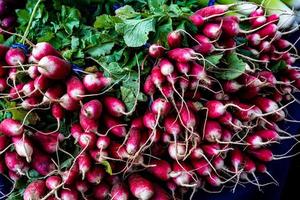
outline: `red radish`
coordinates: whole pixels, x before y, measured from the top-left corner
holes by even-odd
[[[145,81],[144,84],[143,89],[145,93],[146,94],[152,97],[155,92],[156,88],[155,89],[155,84],[153,83],[152,78],[151,76],[148,76]]]
[[[64,138],[65,137],[61,134],[57,132],[51,133],[50,135],[46,135],[39,132],[36,132],[32,137],[35,141],[39,143],[42,149],[46,152],[51,154],[56,152],[58,147],[59,142],[61,142]]]
[[[269,162],[273,160],[273,154],[271,150],[267,149],[257,149],[250,152],[255,158],[256,158],[260,160],[265,162]]]
[[[182,128],[179,121],[174,117],[166,117],[164,121],[164,125],[166,132],[174,136],[175,137],[179,134],[181,133],[182,129]]]
[[[194,25],[198,27],[202,26],[205,22],[205,18],[202,16],[198,14],[194,14],[190,16],[189,19]]]
[[[164,189],[157,185],[154,185],[154,196],[150,199],[153,200],[171,200],[171,196],[170,198],[169,195]]]
[[[161,91],[163,95],[167,98],[174,99],[174,90],[171,84],[165,84],[167,85],[163,85],[161,88]]]
[[[67,94],[73,99],[77,101],[82,100],[83,97],[81,96],[85,94],[85,89],[83,84],[80,79],[75,76],[73,76],[69,78],[66,83],[67,87]]]
[[[88,182],[86,181],[81,180],[77,180],[76,182],[76,186],[75,184],[77,191],[78,191],[82,194],[83,194],[88,191],[89,187],[90,187]]]
[[[226,112],[220,117],[219,117],[218,121],[223,125],[230,125],[232,124],[232,120],[233,118],[231,114],[229,113],[231,112]]]
[[[260,36],[261,38],[268,37],[270,38],[275,36],[276,33],[278,29],[277,25],[273,24],[268,24],[257,32]]]
[[[257,16],[257,17],[250,20],[251,24],[251,25],[253,28],[257,28],[262,26],[267,22],[267,18],[264,16]]]
[[[109,195],[109,190],[110,190],[108,185],[104,183],[100,183],[99,185],[93,187],[93,195],[95,199],[99,200],[103,200],[107,199],[107,198]]]
[[[150,173],[159,179],[166,181],[166,179],[167,181],[170,177],[169,173],[170,175],[172,168],[171,170],[171,166],[167,161],[163,160],[153,160],[152,162],[151,160],[151,165],[155,165],[153,167],[149,167],[148,170]]]
[[[26,110],[29,110],[35,108],[37,104],[38,105],[39,104],[39,100],[37,98],[33,97],[30,97],[26,99],[21,103],[22,108]]]
[[[115,117],[119,117],[123,115],[125,112],[125,105],[122,101],[117,98],[109,96],[108,96],[103,99],[104,108],[105,107],[109,114]]]
[[[251,34],[250,34],[246,36],[247,39],[249,44],[252,46],[258,46],[261,42],[262,40],[259,34],[255,33]]]
[[[151,73],[151,80],[157,88],[161,88],[162,83],[165,81],[165,77],[161,72],[160,68],[157,66],[156,66],[152,68]]]
[[[286,49],[291,46],[291,43],[287,40],[283,39],[279,39],[274,42],[276,47],[279,49],[283,50]]]
[[[184,123],[185,128],[187,128],[191,130],[195,130],[194,129],[197,124],[197,122],[195,114],[193,111],[188,109],[189,108],[183,107],[180,111],[180,117],[182,121],[183,125]]]
[[[199,43],[195,46],[193,47],[193,51],[194,50],[199,53],[203,55],[206,55],[211,53],[215,51],[215,48],[213,44],[212,43],[208,43],[204,42],[203,43]]]
[[[169,47],[174,48],[181,46],[182,42],[182,36],[180,32],[178,31],[173,31],[169,33],[167,37],[167,40]]]
[[[219,155],[221,151],[220,150],[220,146],[216,143],[212,143],[214,144],[210,144],[202,145],[201,147],[203,150],[206,156],[210,157],[217,156]]]
[[[201,149],[203,148],[197,147],[193,149],[191,154],[191,158],[193,159],[197,159],[195,160],[202,158],[204,154],[203,150]]]
[[[42,102],[47,103],[45,104],[49,103],[52,103],[54,101],[58,101],[60,97],[64,94],[64,88],[60,85],[55,85],[53,86],[48,88],[44,95]]]
[[[214,158],[212,162],[212,164],[216,170],[220,170],[224,168],[225,164],[224,163],[224,159],[220,156],[218,156]]]
[[[216,100],[211,100],[206,103],[206,104],[208,116],[209,117],[213,119],[218,118],[225,114],[226,110],[226,106],[221,102]]]
[[[118,137],[125,137],[125,136],[127,132],[124,124],[118,123],[120,122],[116,119],[108,116],[105,116],[104,119],[104,123],[107,128],[111,133]]]
[[[27,162],[31,162],[31,158],[33,153],[33,148],[31,143],[29,139],[28,138],[23,136],[24,137],[13,137],[12,140],[14,144],[15,150],[19,156],[24,157],[25,157]]]
[[[86,172],[86,178],[89,183],[96,184],[96,185],[100,183],[103,179],[105,175],[106,172],[100,167],[99,166],[95,166],[95,167]]]
[[[96,143],[96,134],[91,132],[83,132],[85,133],[81,133],[79,137],[78,142],[82,149],[93,149],[95,147]]]
[[[81,114],[79,116],[80,124],[84,131],[86,132],[91,131],[91,132],[95,132],[97,131],[99,127],[99,123],[96,120],[88,118]]]
[[[2,44],[0,44],[0,57],[4,57],[6,53],[9,49],[10,48]]]
[[[108,148],[109,144],[110,146],[110,137],[106,136],[99,136],[96,143],[97,148],[101,150],[101,149],[105,149]]]
[[[233,141],[232,140],[232,134],[233,136],[232,132],[228,131],[230,130],[224,129],[223,128],[222,135],[222,141],[227,142]]]
[[[31,182],[26,188],[23,194],[23,199],[26,200],[40,199],[44,196],[46,192],[46,188],[45,181],[43,180],[36,180],[32,182]]]
[[[191,172],[192,169],[191,168],[188,164],[184,163],[180,163],[180,165],[176,162],[174,162],[172,167],[173,171],[173,172],[172,176],[174,176],[173,181],[179,186],[188,186],[190,183],[192,179]]]
[[[103,74],[101,72],[97,72],[93,74],[88,74],[84,76],[83,80],[83,84],[86,90],[91,93],[97,93],[101,91],[107,85],[104,85],[104,83],[102,79],[103,78]]]
[[[90,150],[90,155],[93,159],[95,161],[98,163],[102,163],[105,159],[106,160],[107,155],[108,157],[108,151],[102,149],[98,149],[96,150]]]
[[[75,181],[75,180],[77,177],[79,173],[79,170],[78,165],[76,162],[75,164],[71,166],[71,168],[67,170],[62,172],[61,175],[63,182],[64,183],[67,185],[72,185]]]
[[[258,48],[260,52],[264,52],[265,53],[270,52],[273,46],[272,45],[269,41],[263,41],[259,44]]]
[[[214,173],[211,173],[210,175],[206,177],[207,182],[214,187],[219,187],[222,183],[222,182],[218,176]]]
[[[220,140],[222,135],[222,129],[219,123],[215,121],[207,120],[205,125],[204,132],[204,137],[206,141],[211,142],[215,142],[216,140]]]
[[[63,95],[62,97],[60,97],[59,101],[61,106],[66,110],[69,111],[73,111],[78,109],[79,107],[79,102],[70,97],[68,94]]]
[[[215,39],[219,37],[221,35],[222,31],[220,24],[210,23],[206,23],[203,29],[203,31],[204,35],[211,39]]]
[[[252,173],[256,170],[256,166],[254,161],[249,158],[249,156],[244,156],[244,170],[248,173]]]
[[[7,85],[8,86],[5,78],[0,78],[0,92],[2,92],[7,89]]]
[[[53,79],[58,80],[66,78],[69,74],[71,70],[71,64],[64,60],[58,57],[49,55],[51,56],[46,56],[41,59],[38,64],[38,69],[40,73],[50,79]]]
[[[171,109],[171,103],[167,101],[163,98],[158,98],[152,102],[151,109],[153,113],[158,115],[160,116],[164,115],[164,116],[168,114]]]
[[[176,69],[181,73],[187,75],[190,70],[190,66],[189,63],[182,63],[178,62],[180,63],[176,63]]]
[[[154,58],[158,58],[163,56],[165,49],[163,46],[157,44],[153,44],[149,47],[149,51],[148,51],[150,56]]]
[[[9,142],[9,138],[8,137],[4,135],[0,135],[0,151],[2,151],[7,147]]]
[[[29,55],[28,58],[28,63],[33,64],[37,64],[38,63],[38,59],[37,61],[32,55]]]
[[[254,133],[263,139],[263,140],[268,141],[276,141],[280,140],[280,136],[279,135],[276,131],[272,130],[259,130],[261,131],[257,131]]]
[[[243,157],[242,152],[238,149],[234,149],[231,153],[231,164],[233,165],[235,172],[237,172],[239,168],[242,164],[243,161]]]
[[[226,35],[230,37],[234,37],[234,36],[238,35],[240,30],[238,21],[237,17],[233,16],[227,16],[223,18],[222,25],[222,29]]]
[[[129,192],[128,190],[123,183],[119,182],[120,183],[113,184],[111,191],[111,195],[114,200],[128,200],[129,198]]]
[[[16,81],[17,72],[17,68],[13,68],[9,69],[9,71],[8,76],[10,80],[15,81]]]
[[[26,61],[26,57],[24,53],[21,49],[16,48],[12,48],[7,51],[5,56],[5,60],[7,64],[13,66],[17,66],[24,63]]]
[[[146,179],[141,176],[137,174],[132,174],[134,175],[130,175],[129,180],[128,178],[130,190],[133,195],[137,198],[141,200],[147,200],[151,198],[154,194],[154,189],[152,183]]]
[[[26,96],[34,96],[34,94],[36,90],[35,86],[34,85],[34,81],[31,81],[25,84],[24,85],[22,89],[23,94]]]
[[[270,99],[262,97],[257,97],[254,101],[255,104],[265,113],[271,113],[279,109],[279,108],[278,104],[274,101]]]
[[[46,186],[49,190],[53,190],[62,183],[62,180],[60,176],[55,175],[47,177],[46,182],[45,181]]]
[[[15,86],[17,87],[12,87],[9,92],[9,98],[13,99],[18,98],[21,96],[22,96],[23,92],[22,94],[22,89],[24,85],[25,84],[21,83],[17,85]]]
[[[71,134],[77,143],[78,140],[80,135],[83,131],[82,126],[81,128],[80,124],[72,124],[71,127],[71,131],[70,129]]]
[[[81,109],[81,114],[90,119],[96,120],[100,118],[102,111],[102,104],[99,100],[95,99],[84,104]]]
[[[171,158],[175,160],[181,160],[186,156],[185,153],[186,153],[185,151],[186,145],[182,143],[171,143],[168,148],[168,151]]]
[[[22,125],[19,121],[9,118],[5,119],[0,123],[0,132],[5,135],[10,136],[19,136],[23,134],[24,133],[24,129]]]
[[[135,154],[139,147],[140,141],[140,130],[133,128],[131,128],[129,132],[129,134],[126,144],[126,151],[131,155]]]
[[[81,155],[77,158],[78,168],[79,166],[79,171],[82,175],[82,180],[86,179],[85,178],[85,174],[91,169],[91,159],[87,154],[83,154]]]
[[[60,199],[63,200],[78,200],[79,198],[78,196],[78,192],[76,190],[72,190],[67,188],[60,191]]]
[[[276,78],[272,72],[268,71],[262,71],[258,72],[258,74],[259,77],[257,77],[263,81],[266,81],[272,86],[276,85],[277,82]]]
[[[143,118],[142,117],[138,117],[138,118],[133,119],[131,123],[131,128],[143,129],[144,127],[143,122]]]
[[[161,60],[160,59],[159,65],[161,72],[164,76],[167,76],[173,73],[174,69],[174,68],[173,64],[167,59],[165,58]]]
[[[23,177],[17,173],[10,170],[8,172],[9,178],[13,181],[17,181],[21,179]],[[0,172],[2,173],[6,173],[4,171],[2,172],[0,168]]]
[[[205,36],[200,34],[197,34],[193,37],[200,43],[210,43],[210,39],[209,38]]]
[[[45,154],[40,151],[36,149],[35,148],[32,157],[31,167],[40,174],[44,176],[48,175],[48,174],[56,169],[55,165],[54,164],[51,159],[51,157],[46,154]]]
[[[153,130],[157,127],[156,126],[157,122],[156,124],[157,118],[158,116],[152,112],[149,112],[145,114],[143,118],[143,123],[145,127],[150,129]]]
[[[21,157],[15,152],[6,152],[5,155],[5,164],[9,170],[15,172],[20,175],[24,175],[28,169],[28,167],[22,157]]]
[[[32,65],[34,66],[30,66],[27,71],[30,78],[34,79],[38,77],[40,74],[38,71],[38,66],[36,65]]]
[[[54,56],[60,56],[60,54],[50,43],[44,42],[39,42],[33,47],[32,51],[32,55],[35,59],[39,61],[39,59],[40,61],[43,57],[51,55]]]
[[[55,103],[56,104],[53,104],[51,109],[51,113],[54,118],[58,120],[62,120],[64,117],[64,110],[59,104]]]
[[[198,174],[201,176],[205,176],[210,175],[212,170],[210,166],[209,165],[206,160],[202,159],[198,160],[193,160],[192,162],[193,166]]]
[[[112,142],[110,146],[109,145],[109,150],[111,151],[109,151],[112,156],[112,157],[117,158],[121,158],[119,159],[126,158],[130,157],[130,156],[126,150],[125,146],[120,146],[122,145],[116,142]]]
[[[168,57],[177,62],[183,62],[183,63],[191,61],[195,59],[195,57],[194,57],[196,54],[194,50],[189,48],[178,48],[168,51]]]

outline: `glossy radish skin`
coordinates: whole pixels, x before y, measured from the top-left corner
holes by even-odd
[[[158,98],[152,102],[151,109],[153,113],[158,115],[159,114],[160,116],[164,115],[164,116],[168,114],[170,111],[172,107],[170,102],[167,101],[163,98]]]
[[[78,109],[80,107],[79,102],[70,97],[68,94],[63,94],[65,95],[61,96],[59,100],[60,104],[65,110],[70,111],[74,111]]]
[[[129,185],[131,193],[137,198],[141,200],[147,200],[151,198],[154,194],[154,189],[152,183],[148,180],[139,175],[135,174],[134,174],[129,177]]]
[[[100,118],[102,111],[102,104],[99,100],[95,99],[84,104],[81,109],[81,114],[90,119],[97,120]]]
[[[125,104],[120,100],[114,97],[108,96],[103,99],[103,103],[105,107],[109,114],[115,117],[119,117],[123,115],[125,112]]]
[[[81,133],[84,132],[80,124],[75,124],[77,123],[73,124],[72,123],[71,128],[70,130],[71,134],[75,140],[75,142],[77,142]]]
[[[174,117],[166,117],[164,121],[164,123],[165,129],[167,133],[174,136],[175,138],[178,135],[182,132],[182,128],[180,122]]]
[[[15,172],[20,175],[24,175],[27,170],[28,170],[28,166],[26,165],[26,161],[15,152],[6,152],[5,155],[4,160],[5,158],[5,164],[9,170]]]
[[[161,60],[160,59],[159,65],[161,72],[164,76],[167,76],[173,73],[174,69],[174,65],[167,59],[165,58]]]
[[[31,182],[26,188],[23,194],[23,199],[26,200],[40,199],[44,196],[46,192],[46,188],[45,181],[43,180],[38,180]]]
[[[97,166],[97,167],[92,168],[91,170],[87,171],[86,176],[86,180],[90,183],[94,184],[98,184],[102,181],[104,177],[106,172],[100,167]]]
[[[220,139],[222,135],[222,129],[219,123],[215,121],[207,120],[206,123],[204,131],[205,132],[204,135],[205,140],[209,141],[210,142],[215,142],[216,140],[220,140]]]
[[[182,160],[185,156],[185,144],[179,143],[171,143],[168,148],[168,151],[171,158],[175,160]]]
[[[220,36],[221,32],[222,34],[222,28],[221,30],[220,24],[210,23],[209,23],[205,25],[203,29],[203,31],[204,35],[211,39],[213,39],[213,40]]]
[[[180,32],[178,31],[172,31],[174,32],[170,32],[167,37],[167,40],[169,47],[173,48],[181,46],[182,42],[182,36]]]
[[[206,103],[206,106],[208,110],[208,117],[212,118],[213,119],[218,118],[225,114],[226,110],[225,107],[222,102],[215,100],[211,100]]]
[[[83,84],[80,79],[75,76],[73,76],[69,78],[66,83],[67,85],[67,94],[73,99],[77,101],[82,100],[83,96],[81,96],[85,94],[85,89]]]
[[[78,141],[78,143],[81,147],[83,149],[92,149],[94,148],[96,144],[96,139],[97,141],[95,133],[90,132],[86,132],[81,134],[80,135]]]
[[[148,51],[150,56],[154,58],[158,58],[163,56],[165,49],[163,46],[156,44],[152,44],[149,48],[149,50]]]
[[[133,155],[138,150],[140,143],[141,135],[140,130],[133,128],[131,128],[129,132],[129,136],[126,143],[126,151],[129,153],[127,154]]]
[[[35,149],[32,155],[32,162],[30,163],[32,168],[37,171],[40,175],[45,176],[49,174],[51,172],[56,169],[56,168],[53,162],[52,161],[50,156]]]
[[[106,116],[104,119],[104,123],[108,130],[109,128],[110,130],[109,134],[110,133],[111,133],[118,137],[123,137],[127,134],[125,126],[116,119],[111,117]]]
[[[79,156],[77,161],[78,163],[79,170],[82,175],[82,180],[86,179],[85,178],[85,174],[90,170],[92,165],[91,160],[91,159],[87,154],[83,154]]]
[[[129,192],[125,185],[123,183],[119,182],[120,183],[113,184],[111,191],[111,196],[113,196],[115,200],[128,200],[129,198]]]
[[[38,69],[40,73],[50,79],[58,80],[66,78],[69,74],[71,70],[71,64],[64,60],[58,57],[49,55],[51,56],[46,56],[41,59],[38,64]]]
[[[29,76],[30,76],[30,78],[34,79],[38,77],[40,74],[38,71],[38,66],[36,65],[32,66],[30,66],[27,71]]]
[[[97,199],[101,200],[105,200],[109,195],[109,187],[108,185],[104,183],[100,183],[99,185],[95,186],[94,185],[93,192],[93,196]]]
[[[167,180],[170,178],[169,174],[170,174],[172,169],[170,164],[167,161],[163,160],[153,160],[151,163],[151,165],[155,165],[153,167],[149,167],[148,170],[149,172],[159,179],[166,181]]]
[[[169,51],[168,52],[168,57],[177,62],[184,62],[182,63],[188,62],[194,60],[194,56],[195,54],[194,50],[189,48],[175,48],[177,49],[173,49]]]
[[[50,55],[59,57],[60,55],[60,54],[50,43],[44,42],[39,42],[33,47],[32,51],[32,55],[35,59],[39,61],[40,60],[44,57]]]
[[[52,175],[54,176],[50,176],[47,178],[45,183],[47,188],[50,190],[56,189],[55,188],[59,185],[60,185],[62,181],[61,177],[57,175]]]
[[[76,190],[64,189],[60,192],[60,199],[63,200],[79,200],[78,193]]]
[[[13,137],[12,139],[15,149],[19,156],[27,158],[26,159],[26,160],[28,163],[31,162],[32,155],[33,153],[33,149],[32,145],[30,141],[27,137]]]
[[[19,65],[25,63],[26,59],[24,52],[20,49],[16,48],[12,48],[7,51],[5,56],[5,60],[8,65],[14,66]]]
[[[0,132],[5,135],[10,136],[19,136],[23,134],[24,133],[24,129],[22,125],[19,121],[9,118],[5,119],[0,123]]]

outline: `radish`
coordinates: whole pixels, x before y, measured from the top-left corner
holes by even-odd
[[[85,133],[81,133],[78,139],[78,143],[81,147],[83,149],[93,149],[95,147],[96,143],[96,134],[91,132],[83,132]]]
[[[201,34],[197,34],[193,37],[201,44],[202,43],[210,43],[211,42],[209,38]]]
[[[194,111],[187,109],[189,108],[183,107],[180,111],[180,117],[182,121],[182,122],[185,127],[186,128],[190,130],[194,130],[194,129],[197,124],[197,120],[195,115],[196,114],[192,112]]]
[[[98,150],[91,150],[89,151],[90,155],[93,159],[95,161],[98,163],[101,163],[106,160],[106,159],[108,155],[108,151],[106,150],[100,149],[96,149]]]
[[[6,90],[8,85],[7,84],[6,79],[4,78],[0,78],[0,92],[2,92]]]
[[[0,151],[2,151],[6,148],[8,147],[9,141],[9,137],[8,137],[4,135],[0,135]]]
[[[24,175],[27,172],[28,168],[27,164],[26,163],[23,159],[23,158],[19,156],[16,152],[6,152],[5,155],[4,160],[5,158],[5,164],[9,170],[15,172],[20,175]]]
[[[133,119],[131,123],[131,128],[142,129],[144,128],[143,122],[143,118],[142,117],[138,117],[134,119]]]
[[[171,143],[170,145],[169,143],[168,151],[171,158],[175,160],[181,160],[186,156],[185,153],[186,153],[185,151],[186,145],[182,143]]]
[[[5,60],[8,65],[15,66],[22,64],[26,61],[26,57],[24,53],[21,49],[16,48],[12,48],[7,51],[5,56]]]
[[[127,158],[131,157],[130,156],[126,150],[125,146],[122,145],[116,142],[112,142],[110,146],[109,147],[109,151],[112,156],[112,157],[122,159]],[[142,141],[141,144],[143,144]]]
[[[252,46],[258,46],[261,42],[262,40],[259,34],[257,33],[252,33],[254,34],[250,34],[246,36],[247,39],[249,44]]]
[[[103,77],[103,73],[99,72],[97,72],[93,74],[88,74],[84,76],[83,80],[83,84],[86,90],[90,93],[98,93],[104,88],[110,84],[109,78]],[[108,80],[109,82],[106,81]]]
[[[203,43],[198,43],[197,45],[193,47],[193,50],[203,55],[206,55],[211,53],[215,51],[216,50],[213,44],[211,43],[201,42]]]
[[[72,123],[71,128],[70,130],[71,134],[75,140],[75,142],[77,142],[79,138],[80,135],[83,131],[82,126],[81,128],[80,124],[73,124]]]
[[[38,142],[43,150],[46,152],[51,154],[56,152],[59,144],[63,139],[64,141],[64,136],[61,134],[57,132],[54,132],[49,135],[47,134],[43,134],[39,132],[36,132],[32,137],[34,141]]]
[[[154,185],[154,194],[152,198],[150,199],[153,200],[171,200],[171,197],[170,199],[169,195],[164,189],[157,185]]]
[[[48,175],[48,174],[56,169],[55,164],[52,162],[51,157],[44,153],[36,149],[34,149],[34,151],[32,155],[32,162],[30,163],[32,168],[40,174],[44,176]]]
[[[153,167],[149,167],[148,170],[151,174],[155,176],[155,177],[164,181],[167,181],[170,177],[171,169],[172,171],[171,166],[167,161],[163,160],[153,160],[152,162],[151,160],[151,165],[155,165]]]
[[[258,16],[250,20],[251,25],[253,28],[257,28],[262,26],[267,22],[267,18],[264,16]]]
[[[23,194],[23,199],[26,200],[41,199],[46,192],[46,188],[45,181],[43,180],[36,180],[32,182],[26,187],[26,188]]]
[[[201,176],[205,176],[210,175],[212,170],[210,166],[209,165],[206,160],[202,159],[198,159],[200,160],[193,160],[192,162],[193,166],[198,174]]]
[[[257,106],[265,113],[272,113],[277,110],[279,109],[279,108],[278,104],[274,101],[270,99],[262,97],[257,97],[254,101],[254,102],[256,105]]]
[[[234,149],[231,153],[231,163],[233,166],[236,173],[238,172],[239,166],[240,168],[243,162],[243,158],[244,160],[242,153],[239,149]]]
[[[44,57],[50,55],[60,57],[60,53],[49,43],[45,42],[39,42],[33,47],[32,51],[32,55],[35,59],[39,61],[40,60]]]
[[[53,86],[48,88],[45,93],[42,101],[43,102],[46,104],[51,103],[54,101],[58,101],[60,97],[64,94],[64,88],[60,85],[55,85]]]
[[[103,179],[105,175],[105,171],[100,167],[99,166],[95,166],[95,167],[91,169],[88,172],[87,170],[86,177],[87,181],[90,183],[98,185]]]
[[[67,184],[65,185],[70,185],[74,184],[77,177],[79,173],[79,170],[78,165],[76,162],[75,164],[71,166],[71,168],[67,170],[62,172],[61,175],[63,183]]]
[[[19,156],[27,158],[26,159],[26,160],[28,163],[32,161],[31,160],[33,152],[33,148],[31,143],[29,139],[28,138],[23,136],[24,137],[13,137],[12,140],[14,144],[15,150]]]
[[[60,97],[59,101],[61,106],[66,110],[69,111],[73,111],[77,110],[80,106],[79,107],[79,102],[75,100],[67,94],[64,94],[64,95]]]
[[[102,104],[99,100],[95,99],[84,104],[81,109],[81,114],[90,119],[97,120],[100,118],[102,111]]]
[[[151,198],[154,194],[154,188],[151,182],[141,176],[137,174],[131,174],[128,180],[131,193],[137,198],[141,200],[147,200]]]
[[[157,99],[153,101],[151,105],[151,109],[153,113],[161,116],[163,115],[163,116],[167,115],[170,111],[172,106],[171,107],[171,103],[162,98],[157,98]]]
[[[271,150],[267,149],[257,149],[255,150],[254,150],[250,152],[252,156],[253,155],[256,158],[260,160],[265,162],[269,162],[273,160],[273,154]]]
[[[125,104],[120,100],[114,97],[108,96],[104,98],[103,101],[104,106],[109,114],[115,117],[119,117],[125,114]]]
[[[165,77],[161,72],[160,68],[157,66],[156,66],[152,68],[151,73],[151,80],[154,84],[156,87],[160,89],[162,85],[162,84],[165,80]]]
[[[220,140],[222,135],[222,129],[219,123],[215,121],[209,120],[207,120],[204,129],[204,139],[209,142],[214,142]]]
[[[79,192],[83,195],[88,191],[90,186],[88,182],[86,181],[81,180],[77,180],[75,185],[78,192]]]
[[[64,189],[60,191],[60,199],[63,200],[77,200],[79,199],[78,194],[76,190],[71,190],[67,188],[65,189]]]
[[[222,183],[222,182],[218,176],[214,173],[211,173],[210,175],[206,177],[206,181],[212,186],[215,187],[219,187]]]
[[[111,133],[118,137],[125,137],[126,133],[127,133],[126,130],[125,125],[120,123],[119,122],[117,119],[107,116],[105,116],[104,119],[104,123],[107,128],[108,128]]]
[[[27,71],[30,78],[34,79],[38,77],[40,74],[38,70],[38,66],[36,65],[32,65],[34,66],[30,66]]]
[[[59,121],[63,119],[64,117],[64,109],[58,104],[56,103],[52,105],[51,109],[51,113],[54,118],[58,120],[56,121]]]
[[[25,84],[21,83],[17,85],[15,86],[17,87],[12,87],[9,92],[9,95],[8,95],[10,99],[14,99],[18,98],[23,95],[22,90],[22,89],[24,85]]]
[[[17,173],[13,171],[9,170],[8,173],[9,178],[13,181],[17,181],[21,179],[23,177]],[[1,173],[4,173],[4,170],[3,172],[0,170]]]
[[[111,139],[110,141],[110,137],[106,136],[99,136],[96,143],[97,148],[101,150],[106,149],[109,147]]]
[[[62,182],[62,180],[60,176],[54,175],[52,176],[47,177],[47,178],[45,182],[46,187],[50,190],[53,190],[57,188],[55,187],[58,187]]]
[[[6,53],[9,49],[10,48],[2,44],[0,44],[0,57],[4,57]],[[4,2],[3,0],[2,3]]]
[[[164,76],[167,76],[173,73],[174,72],[174,68],[173,64],[167,59],[165,58],[161,60],[160,59],[159,65],[161,72]]]
[[[206,156],[210,157],[217,156],[223,151],[220,150],[220,146],[216,143],[212,143],[214,144],[210,144],[202,145],[201,147]]]
[[[152,44],[149,48],[149,50],[148,51],[150,56],[154,58],[158,58],[163,56],[165,49],[163,46],[156,44]]]
[[[100,183],[100,184],[93,187],[93,195],[95,199],[100,200],[105,200],[109,195],[109,193],[110,189],[108,185],[104,183]]]
[[[83,97],[81,96],[85,94],[85,89],[83,84],[80,79],[75,76],[73,76],[69,78],[66,83],[67,87],[67,94],[73,99],[77,101],[82,100]]]
[[[178,31],[172,31],[174,32],[170,32],[167,37],[167,41],[170,48],[174,48],[179,47],[182,43],[182,39],[183,41],[181,33]]]
[[[80,155],[77,159],[79,171],[82,175],[82,180],[86,179],[85,178],[85,174],[91,169],[91,159],[87,154],[84,154]]]
[[[183,63],[191,61],[195,59],[194,57],[196,54],[194,50],[189,48],[178,48],[168,51],[168,57],[177,62],[183,62]]]
[[[6,118],[8,119],[4,119],[0,124],[0,132],[5,135],[10,136],[19,136],[23,134],[24,133],[24,129],[21,123],[20,122],[10,118]]]
[[[193,169],[187,164],[185,163],[180,163],[180,165],[176,162],[174,162],[172,167],[173,171],[172,174],[174,182],[179,186],[188,187],[193,186],[190,184],[192,180],[191,170]]]
[[[174,137],[178,137],[176,136],[178,135],[182,132],[182,128],[179,121],[174,117],[168,117],[170,116],[166,117],[164,121],[164,125],[166,132],[174,136]]]
[[[60,58],[55,56],[53,56],[49,55],[51,56],[46,56],[41,59],[38,63],[38,71],[43,75],[50,79],[53,79],[58,80],[66,78],[69,74],[71,70],[71,64]]]
[[[156,88],[155,89],[155,84],[153,83],[152,78],[151,76],[148,76],[145,81],[143,87],[143,89],[144,93],[152,97],[155,92]]]
[[[146,128],[153,130],[156,128],[157,122],[156,124],[157,118],[158,116],[152,112],[149,112],[145,114],[143,118],[143,123]]]
[[[183,74],[187,75],[190,70],[190,68],[191,68],[189,63],[183,63],[177,62],[176,64],[176,68],[178,71],[179,72]]]
[[[277,25],[273,24],[268,24],[257,32],[260,36],[261,38],[268,37],[270,38],[274,37],[278,29]]]
[[[216,39],[221,35],[222,31],[220,24],[212,23],[208,23],[204,25],[203,31],[204,35],[211,39]],[[234,24],[236,25],[231,24],[236,27],[233,27],[233,29],[236,29],[237,23]],[[232,30],[230,31],[234,32],[234,30]]]
[[[140,130],[133,128],[131,128],[129,132],[128,137],[126,144],[126,151],[131,155],[135,154],[138,150],[140,142],[140,137],[141,139],[140,133],[141,135]]]
[[[220,156],[218,156],[213,159],[212,164],[216,170],[222,170],[224,168],[225,164],[224,159]]]
[[[88,118],[84,115],[80,114],[79,116],[80,124],[84,131],[86,132],[90,131],[91,132],[97,132],[98,128],[99,128],[99,124],[96,120]]]
[[[129,198],[129,192],[128,190],[123,183],[119,182],[115,184],[113,184],[110,194],[111,193],[112,198],[115,200],[128,200]]]

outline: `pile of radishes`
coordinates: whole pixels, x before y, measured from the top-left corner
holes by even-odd
[[[26,2],[25,0],[1,0],[0,3],[0,27],[6,31],[13,31],[16,24],[17,20],[15,12],[15,9],[18,9],[24,7]],[[2,32],[0,29],[0,33],[2,33]]]
[[[106,199],[125,200],[129,199],[154,200],[164,200],[181,197],[187,191],[201,189],[214,192],[220,191],[226,186],[234,190],[239,185],[250,183],[260,187],[277,182],[268,171],[266,165],[270,161],[291,156],[290,151],[282,155],[273,155],[271,145],[279,142],[284,139],[298,139],[276,126],[278,122],[286,119],[285,107],[295,101],[293,93],[298,91],[300,73],[297,68],[292,66],[296,58],[293,45],[280,37],[284,34],[277,27],[278,15],[266,16],[262,8],[255,9],[246,19],[225,15],[231,6],[220,5],[203,8],[194,13],[189,19],[199,29],[194,36],[183,30],[172,31],[168,36],[168,48],[157,44],[150,45],[149,54],[154,63],[149,74],[145,78],[141,89],[149,98],[149,106],[136,111],[128,111],[124,102],[114,96],[110,89],[118,87],[113,84],[113,79],[105,76],[102,71],[74,71],[72,64],[62,58],[61,54],[50,43],[42,42],[31,46],[30,54],[20,48],[10,48],[0,45],[0,86],[1,98],[18,103],[17,107],[6,109],[22,109],[28,112],[22,122],[11,118],[4,119],[0,124],[0,172],[14,181],[28,178],[28,185],[24,193],[24,200],[40,199],[44,200],[57,199],[67,200],[86,199]],[[226,66],[205,67],[205,57],[220,53],[224,54],[235,53],[248,64],[245,70],[238,78],[230,80],[217,79],[217,73]],[[51,114],[55,127],[32,125],[26,122],[32,112],[41,116]],[[268,64],[274,61],[288,63],[284,68],[274,73],[268,68]],[[66,167],[61,164],[61,154],[70,159],[70,164]],[[257,176],[266,174],[270,179],[270,183],[262,183]],[[240,20],[251,25],[249,30],[239,29]],[[33,180],[28,173],[33,169],[41,176]],[[70,123],[70,129],[66,132],[61,132],[62,123]],[[236,44],[237,38],[243,38],[248,41],[240,46]],[[243,55],[244,51],[251,52],[253,56]],[[75,155],[73,147],[77,148]]]

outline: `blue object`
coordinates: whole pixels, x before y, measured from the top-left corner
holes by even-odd
[[[29,47],[30,46],[20,43],[16,43],[12,45],[11,44],[11,48],[17,48],[21,49],[24,53],[25,55],[29,55],[30,54]]]
[[[78,75],[82,74],[83,70],[80,66],[75,64],[71,63],[72,69],[73,72]]]
[[[215,4],[216,0],[209,0],[208,6],[211,6]]]

